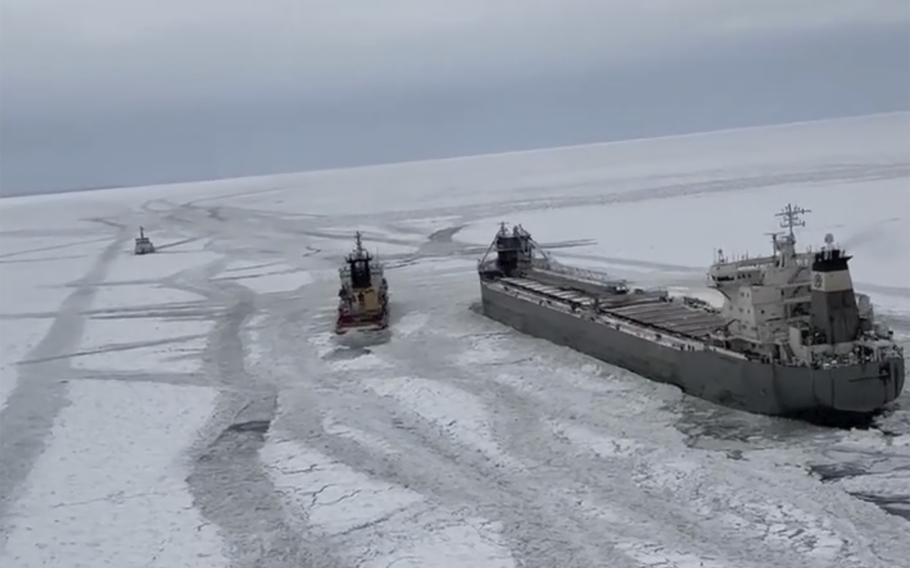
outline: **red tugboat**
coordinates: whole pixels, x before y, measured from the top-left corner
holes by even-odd
[[[345,265],[339,269],[341,284],[339,292],[339,304],[335,332],[340,335],[353,330],[369,331],[386,329],[388,325],[388,287],[381,263],[372,263],[373,257],[363,247],[359,230],[356,234],[356,247],[345,259]]]

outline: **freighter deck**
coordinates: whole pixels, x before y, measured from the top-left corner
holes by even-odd
[[[637,304],[629,306],[623,306],[607,309],[609,313],[619,315],[639,322],[657,326],[686,335],[699,337],[704,336],[724,325],[724,321],[719,316],[675,302],[658,301],[648,304]]]
[[[556,301],[567,305],[571,308],[590,308],[598,301],[600,312],[688,337],[703,338],[713,331],[725,325],[724,320],[718,315],[698,309],[677,301],[669,302],[655,295],[617,294],[605,290],[603,295],[596,296],[577,290],[541,283],[527,278],[508,277],[499,279],[502,284],[544,297],[548,301]]]

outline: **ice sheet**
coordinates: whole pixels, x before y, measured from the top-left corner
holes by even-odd
[[[561,260],[671,287],[672,293],[705,296],[703,274],[718,246],[731,254],[768,252],[774,212],[790,201],[812,209],[798,242],[817,246],[828,231],[849,248],[857,289],[868,294],[901,341],[910,346],[907,255],[910,165],[907,141],[910,112],[889,115],[490,156],[220,181],[0,200],[1,397],[16,396],[17,406],[0,408],[0,424],[33,445],[0,442],[0,482],[14,498],[0,501],[0,524],[14,526],[0,564],[57,565],[233,565],[492,566],[759,566],[892,568],[910,557],[906,487],[910,482],[910,405],[907,393],[865,430],[826,428],[718,407],[565,348],[521,334],[479,315],[475,265],[501,220],[522,223]],[[386,264],[393,312],[387,337],[348,347],[331,333],[340,265],[358,228]],[[132,256],[132,241],[140,224],[160,249],[155,255]],[[177,381],[209,386],[176,388]],[[24,370],[31,381],[10,380]]]
[[[398,566],[420,567],[429,566],[449,567],[510,568],[515,565],[507,548],[503,546],[496,524],[477,517],[462,517],[428,503],[423,495],[403,487],[374,479],[332,459],[319,452],[290,441],[272,438],[260,452],[270,475],[285,496],[289,514],[344,544],[341,548],[343,556],[358,559],[358,565],[373,567]]]
[[[13,526],[5,549],[0,554],[0,565],[22,567],[54,566],[59,568],[92,567],[158,566],[165,567],[228,566],[217,529],[204,521],[195,509],[185,481],[188,471],[184,454],[211,411],[215,393],[209,389],[145,383],[121,383],[110,381],[78,381],[69,384],[70,405],[63,410],[55,422],[51,444],[36,464],[23,495],[12,511]]]

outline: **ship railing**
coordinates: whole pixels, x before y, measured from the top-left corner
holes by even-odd
[[[536,268],[572,277],[577,279],[586,280],[602,284],[613,284],[624,283],[625,281],[616,279],[611,277],[605,272],[568,266],[551,259],[544,262],[533,262],[532,265]]]
[[[801,361],[796,364],[791,364],[788,366],[810,366],[814,368],[830,368],[860,364],[871,363],[881,363],[890,359],[903,357],[903,349],[899,346],[895,345],[863,352],[851,352],[839,354],[817,353],[811,353],[811,360]]]

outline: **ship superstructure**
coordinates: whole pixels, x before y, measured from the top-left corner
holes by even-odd
[[[372,255],[363,247],[361,232],[355,234],[355,249],[345,257],[345,263],[339,270],[340,282],[338,311],[335,330],[339,335],[351,330],[374,330],[383,329],[388,326],[388,287],[382,264],[375,262]]]
[[[772,235],[773,255],[729,261],[719,250],[717,261],[708,271],[709,284],[725,296],[723,308],[715,308],[696,298],[672,298],[665,290],[633,288],[602,273],[569,268],[553,260],[520,225],[510,229],[503,224],[479,266],[484,314],[525,332],[562,344],[658,381],[675,384],[690,394],[734,407],[767,414],[793,414],[822,411],[867,412],[877,410],[900,394],[904,383],[904,355],[884,326],[875,322],[869,297],[854,293],[848,267],[849,256],[828,236],[823,249],[798,253],[793,229],[803,224],[800,216],[807,211],[789,205],[781,214],[787,233]]]
[[[844,249],[837,245],[832,234],[826,234],[824,247],[817,251],[796,252],[794,227],[806,225],[801,216],[809,211],[789,205],[777,215],[782,218],[781,227],[788,230],[784,234],[772,233],[773,256],[728,261],[720,250],[717,259],[708,272],[710,285],[720,291],[726,299],[721,314],[729,324],[713,336],[716,341],[743,353],[784,364],[827,367],[860,360],[886,361],[902,353],[892,340],[892,333],[882,323],[876,323],[870,297],[854,292],[848,262],[851,258]]]

